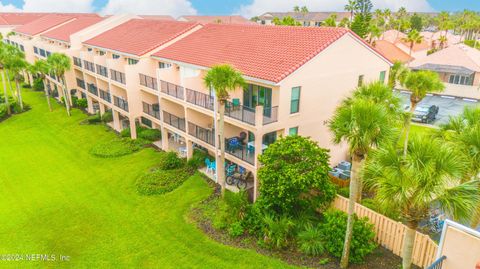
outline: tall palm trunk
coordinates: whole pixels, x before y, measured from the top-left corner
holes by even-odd
[[[14,78],[17,91],[18,102],[20,106],[20,110],[22,111],[24,110],[22,97],[21,92],[21,88],[19,86],[19,82],[17,76],[14,77],[16,78]]]
[[[217,162],[217,179],[221,187],[221,193],[222,197],[224,196],[225,192],[225,165],[224,167],[225,159],[225,148],[224,125],[224,119],[225,105],[225,101],[223,100],[219,100],[218,106],[219,110],[219,118],[218,131],[220,150],[220,160],[218,164]]]
[[[52,109],[50,101],[50,97],[48,89],[46,86],[45,79],[45,78],[42,74],[42,77],[41,77],[44,89],[45,95],[47,102],[50,113],[52,110]]]
[[[354,154],[352,160],[352,168],[350,181],[350,185],[348,207],[348,212],[347,210],[348,216],[347,225],[343,250],[340,265],[341,268],[344,269],[348,267],[350,251],[350,247],[352,239],[354,221],[355,205],[358,198],[357,197],[359,185],[358,182],[359,178],[359,174],[363,158],[364,157]]]
[[[71,116],[70,107],[70,103],[67,91],[66,86],[65,80],[63,75],[57,75],[57,78],[61,81],[62,85],[62,89],[63,91],[65,104],[68,116]]]
[[[411,268],[412,260],[413,249],[416,232],[417,226],[418,228],[418,223],[414,221],[408,221],[406,226],[407,226],[404,238],[404,242],[402,250],[402,269],[409,269]]]
[[[7,108],[7,112],[9,116],[11,113],[11,109],[9,104],[7,88],[7,83],[5,79],[5,72],[2,68],[1,77],[2,75],[2,81],[4,93],[4,97],[5,99],[4,101]]]
[[[410,114],[405,124],[405,137],[403,151],[403,155],[406,156],[407,154],[408,145],[409,135],[411,124],[411,115],[413,114],[418,103],[411,100]]]
[[[10,89],[10,91],[14,96],[15,97],[16,97],[16,93],[14,92],[10,78],[10,74],[9,74],[8,70],[5,70],[8,84]]]

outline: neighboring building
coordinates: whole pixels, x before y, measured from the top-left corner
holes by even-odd
[[[409,66],[414,70],[428,70],[436,72],[440,75],[440,77],[446,84],[445,91],[441,94],[474,99],[480,99],[480,92],[478,88],[480,85],[480,51],[463,44],[456,44],[422,58],[414,60]]]
[[[188,157],[192,156],[194,146],[204,148],[215,156],[216,137],[213,92],[202,83],[207,70],[217,64],[228,63],[243,73],[248,85],[231,93],[226,111],[225,124],[225,134],[229,141],[235,137],[242,141],[232,147],[227,141],[226,158],[254,174],[253,194],[258,194],[256,172],[259,165],[256,157],[280,136],[297,134],[311,137],[322,147],[330,149],[331,163],[335,164],[347,158],[347,144],[334,145],[326,123],[331,117],[337,105],[361,83],[377,80],[386,80],[391,63],[352,32],[343,28],[292,27],[268,27],[252,25],[186,22],[144,19],[133,16],[113,16],[97,20],[72,16],[67,18],[50,15],[27,27],[20,28],[7,40],[24,46],[29,62],[44,57],[53,52],[63,52],[72,57],[72,70],[65,76],[69,95],[87,99],[89,113],[102,113],[110,109],[113,114],[113,122],[108,124],[117,131],[130,127],[132,137],[136,138],[135,123],[162,130],[161,147],[165,150],[178,150]],[[59,85],[55,78],[49,77],[49,85]],[[59,91],[58,99],[64,94]]]
[[[461,37],[462,36],[453,34],[450,32],[441,31],[433,32],[424,31],[420,33],[424,38],[427,43],[430,43],[432,48],[440,48],[441,45],[439,40],[440,40],[442,36],[445,36],[447,40],[445,44],[443,44],[444,47],[448,47],[456,44],[461,43]]]
[[[243,17],[238,15],[224,16],[198,16],[190,15],[188,16],[182,16],[177,19],[179,21],[188,21],[202,23],[206,24],[207,23],[213,23],[232,24],[253,24],[255,23]]]
[[[175,20],[172,16],[166,15],[139,15],[137,16],[145,19],[164,20]]]
[[[26,13],[21,12],[17,13],[0,13],[0,32],[2,35],[4,37],[16,27],[22,25],[26,24],[41,17],[45,15],[45,13]]]
[[[350,18],[350,12],[309,12],[305,13],[299,12],[268,12],[258,16],[257,23],[264,25],[273,25],[273,19],[277,17],[277,18],[282,19],[288,16],[293,18],[298,21],[304,26],[321,26],[324,21],[332,14],[337,14],[337,22],[339,22],[344,18]]]
[[[395,30],[386,30],[380,38],[380,40],[384,40],[389,42],[393,44],[407,54],[415,59],[419,59],[427,56],[427,52],[432,48],[431,43],[429,40],[424,39],[421,43],[412,45],[414,46],[410,50],[410,44],[404,40],[407,38],[407,35],[399,31]]]
[[[399,48],[392,43],[388,41],[384,40],[377,40],[374,44],[374,48],[376,49],[390,61],[392,62],[399,61],[405,64],[413,60],[414,59],[410,55]]]

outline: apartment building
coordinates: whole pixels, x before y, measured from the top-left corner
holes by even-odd
[[[139,124],[162,130],[162,141],[158,144],[165,150],[178,150],[191,157],[194,147],[201,147],[213,155],[217,154],[218,137],[216,133],[216,104],[213,90],[203,84],[203,79],[208,69],[217,64],[229,63],[244,75],[248,85],[243,89],[238,89],[231,93],[225,113],[226,159],[254,175],[254,198],[257,194],[256,172],[259,165],[256,157],[279,137],[296,134],[313,138],[321,146],[330,150],[332,165],[347,158],[347,145],[334,145],[327,124],[338,104],[360,84],[371,81],[386,79],[391,62],[349,30],[341,28],[303,27],[283,27],[269,26],[168,21],[144,19],[140,17],[116,19],[112,16],[73,33],[94,20],[77,20],[76,26],[65,23],[41,33],[39,38],[11,37],[19,42],[23,42],[35,59],[43,57],[39,49],[64,52],[72,57],[73,67],[67,76],[67,86],[70,93],[88,99],[88,109],[90,113],[112,111],[114,117],[111,126],[118,131],[130,127],[132,138],[136,138],[135,125]],[[105,24],[107,20],[116,21],[117,25]],[[70,33],[70,42],[65,40]],[[237,141],[233,146],[230,141]]]
[[[286,17],[291,17],[300,22],[304,26],[322,26],[322,24],[331,14],[336,14],[337,18],[337,23],[339,23],[342,19],[346,18],[350,18],[351,15],[350,12],[268,12],[258,16],[257,23],[264,25],[273,25],[274,18],[282,19]]]

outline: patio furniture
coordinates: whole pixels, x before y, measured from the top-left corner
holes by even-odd
[[[240,107],[240,99],[236,98],[235,98],[233,99],[232,100],[232,104],[234,109]]]
[[[237,137],[233,137],[228,140],[228,150],[230,151],[234,151],[242,146],[238,138]]]
[[[181,147],[179,147],[178,150],[181,156],[182,157],[186,157],[187,155],[187,148],[183,146]]]
[[[206,158],[205,161],[206,169],[206,173],[214,173],[214,172],[216,169],[216,163],[211,161],[209,160],[211,159]]]

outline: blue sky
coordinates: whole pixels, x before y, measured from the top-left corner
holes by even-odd
[[[239,13],[246,15],[261,13],[268,11],[285,11],[286,8],[294,5],[294,2],[306,3],[307,7],[311,7],[320,6],[326,9],[341,9],[346,1],[338,0],[290,0],[284,1],[276,0],[148,0],[149,5],[156,6],[151,8],[157,10],[162,10],[160,6],[167,5],[166,1],[171,5],[182,2],[189,2],[197,14],[206,15],[213,15]],[[422,6],[417,4],[423,2],[423,7],[428,6],[436,10],[446,10],[451,11],[462,10],[466,8],[474,10],[480,11],[480,0],[397,0],[393,1],[387,0],[372,0],[372,2],[377,3],[380,8],[388,7],[394,10],[399,6]],[[40,5],[46,6],[55,4],[61,2],[87,2],[92,0],[0,0],[0,3],[4,5],[12,4],[18,8],[22,8],[24,1],[36,2]],[[123,2],[124,6],[132,7],[134,14],[136,4],[140,2],[147,2],[140,0],[135,1],[129,0],[110,0],[113,2]],[[93,0],[93,11],[100,11],[106,4],[109,0],[98,0]],[[175,11],[180,12],[188,9],[178,9]],[[315,7],[310,10],[317,10]],[[283,4],[276,4],[281,2]]]

